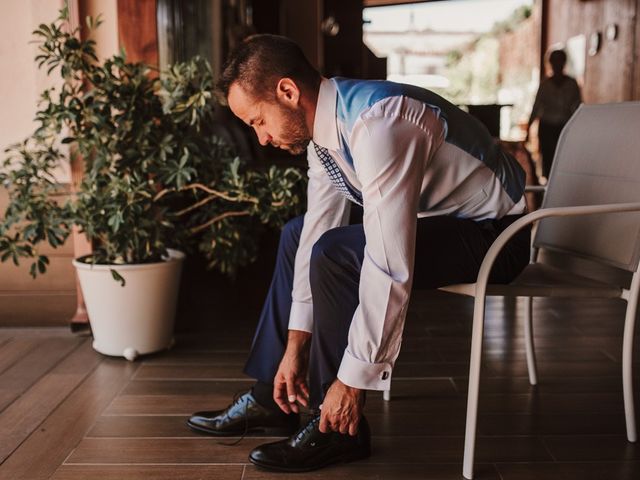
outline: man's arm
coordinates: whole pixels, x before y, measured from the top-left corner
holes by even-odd
[[[297,404],[308,405],[309,390],[306,381],[308,367],[311,333],[297,330],[289,330],[286,349],[278,369],[274,378],[274,389],[273,396],[276,403],[282,411],[288,414],[292,412],[299,413],[299,408]]]
[[[536,119],[540,117],[541,113],[542,101],[543,92],[545,88],[544,79],[539,86],[534,101],[529,119],[527,125],[527,129],[525,138],[524,142],[527,143],[529,139],[531,126]]]
[[[307,405],[308,389],[306,382],[308,366],[310,339],[313,322],[311,293],[309,281],[309,263],[312,246],[326,230],[345,224],[348,219],[348,201],[338,193],[325,172],[313,148],[308,148],[309,180],[307,198],[308,205],[294,266],[294,280],[287,346],[274,380],[274,400],[285,413],[298,412],[298,404]]]
[[[443,140],[445,128],[436,114],[416,100],[397,99],[370,113],[354,127],[351,143],[352,151],[362,189],[364,208],[363,221],[366,243],[360,279],[360,301],[350,327],[348,344],[337,377],[346,385],[360,389],[387,390],[390,384],[392,369],[399,352],[413,275],[418,204],[423,180],[428,162]]]
[[[292,296],[292,305],[289,323],[289,329],[311,332],[313,323],[311,290],[309,280],[309,270],[311,251],[313,246],[323,233],[332,228],[344,225],[348,222],[349,208],[349,201],[336,190],[322,166],[313,147],[309,147],[307,155],[309,164],[308,174],[309,180],[307,195],[307,210],[305,214],[303,227],[295,260]]]

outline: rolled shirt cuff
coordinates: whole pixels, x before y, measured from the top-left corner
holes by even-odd
[[[311,333],[313,325],[313,303],[294,302],[292,302],[288,328],[291,330],[299,330]]]
[[[339,368],[337,376],[340,381],[346,385],[356,388],[367,390],[377,390],[384,391],[390,389],[392,369],[392,365],[386,362],[378,363],[371,363],[360,360],[351,355],[346,349]]]

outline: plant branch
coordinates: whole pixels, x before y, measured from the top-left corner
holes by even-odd
[[[200,183],[193,183],[180,188],[179,191],[191,190],[201,190],[220,198],[234,202],[242,202],[259,203],[259,199],[249,196],[232,197],[228,193],[215,190],[208,187]],[[165,195],[177,191],[175,188],[169,188],[168,189],[164,189],[157,193],[153,201],[157,201]]]
[[[190,206],[173,214],[174,216],[178,217],[190,212],[200,207],[209,203],[219,197],[215,196],[209,196]],[[271,207],[278,208],[276,207],[281,207],[285,205],[284,201],[271,202]]]
[[[219,197],[213,196],[209,196],[190,206],[173,214],[177,217],[181,216],[202,206],[214,200]]]
[[[190,229],[190,233],[197,233],[207,228],[215,223],[224,219],[224,218],[240,216],[246,216],[250,215],[250,211],[240,211],[236,212],[226,212],[211,219],[205,223],[198,226]]]

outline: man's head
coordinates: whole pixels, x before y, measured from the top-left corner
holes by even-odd
[[[229,106],[235,115],[254,128],[261,144],[265,145],[269,144],[289,151],[294,154],[303,153],[311,139],[316,97],[321,79],[320,74],[308,61],[297,44],[284,37],[273,35],[253,35],[245,40],[233,53],[225,66],[218,84],[219,91],[226,99]]]

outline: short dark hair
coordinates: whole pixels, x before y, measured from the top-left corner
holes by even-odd
[[[567,61],[567,55],[564,49],[557,49],[552,51],[549,55],[549,61],[550,63],[557,62],[561,64],[561,65],[565,65]]]
[[[218,93],[226,100],[231,85],[237,81],[247,91],[258,98],[270,100],[275,94],[275,88],[279,80],[285,77],[293,79],[301,88],[317,88],[321,79],[320,73],[311,64],[307,59],[301,49],[294,41],[282,36],[267,34],[256,34],[245,39],[235,50],[227,61],[217,84]]]

